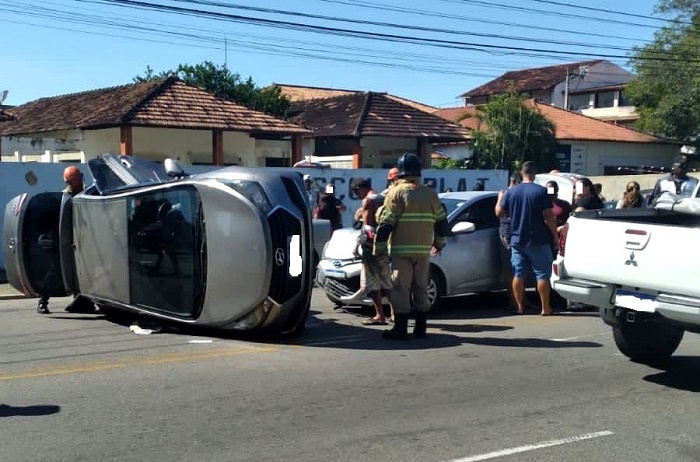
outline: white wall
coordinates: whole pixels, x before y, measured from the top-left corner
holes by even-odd
[[[363,153],[363,168],[383,168],[383,164],[388,163],[394,164],[400,155],[406,152],[417,152],[417,142],[415,137],[407,138],[373,137],[363,137],[361,142]],[[428,156],[429,150],[424,148],[424,151]]]
[[[21,154],[26,155],[32,155],[41,154],[48,150],[53,152],[62,151],[79,151],[83,150],[81,146],[83,137],[80,130],[74,130],[70,131],[60,131],[47,133],[45,137],[19,136],[3,136],[0,149],[2,155],[10,155],[17,151]]]
[[[167,157],[175,158],[184,164],[196,163],[212,163],[213,137],[211,130],[192,130],[146,127],[132,127],[133,150],[135,155],[154,160],[161,161]],[[53,152],[68,151],[84,151],[88,159],[103,153],[120,153],[120,128],[110,128],[98,130],[76,130],[45,133],[42,138],[32,137],[2,137],[2,155],[10,155],[17,151],[22,155],[43,154],[47,149]],[[291,141],[276,141],[260,140],[256,145],[256,140],[243,132],[223,132],[224,163],[251,166],[264,165],[264,152],[271,153],[270,157],[279,157],[285,150],[291,153]]]
[[[618,165],[639,166],[637,165],[670,167],[673,159],[680,151],[680,146],[670,144],[642,143],[595,142],[584,142],[559,140],[559,144],[572,144],[572,171],[576,171],[573,167],[575,162],[575,151],[583,156],[584,171],[578,172],[588,175],[603,175],[605,166]]]
[[[255,142],[255,153],[257,160],[257,166],[265,166],[265,158],[269,157],[272,158],[282,158],[289,159],[289,161],[291,166],[292,148],[291,140],[271,140],[257,139]]]

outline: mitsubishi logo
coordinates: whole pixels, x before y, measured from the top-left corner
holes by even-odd
[[[625,263],[626,266],[632,266],[637,267],[638,265],[637,261],[635,260],[635,256],[634,252],[631,252],[629,258]]]
[[[276,265],[279,266],[283,266],[285,263],[285,253],[283,249],[281,248],[277,248],[275,252],[275,257],[274,255]]]

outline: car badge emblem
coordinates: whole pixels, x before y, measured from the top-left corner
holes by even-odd
[[[283,266],[285,263],[285,253],[283,249],[281,248],[277,248],[275,252],[274,259],[275,257],[275,263],[279,266]]]
[[[339,268],[342,266],[342,262],[339,260],[334,260],[333,263],[334,267]]]
[[[638,265],[637,261],[635,260],[635,256],[634,252],[631,252],[629,258],[625,263],[626,266],[632,266],[637,267]]]

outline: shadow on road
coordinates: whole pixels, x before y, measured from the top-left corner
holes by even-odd
[[[646,376],[643,380],[649,382],[659,385],[689,392],[700,393],[700,357],[687,357],[680,356],[671,358],[664,368],[665,370],[656,374]]]
[[[549,348],[553,349],[566,348],[596,348],[604,346],[597,342],[577,341],[558,341],[534,338],[507,338],[481,337],[479,338],[463,338],[463,343],[478,345],[505,347],[540,348]]]
[[[60,406],[54,405],[37,405],[18,407],[20,406],[12,406],[4,404],[0,404],[0,418],[20,416],[41,416],[59,413],[61,409]]]

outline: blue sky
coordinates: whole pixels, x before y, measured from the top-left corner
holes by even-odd
[[[158,71],[209,60],[223,65],[245,77],[251,76],[258,85],[280,83],[387,92],[441,107],[458,105],[457,96],[509,70],[592,59],[606,55],[621,56],[610,60],[624,66],[630,49],[652,39],[654,31],[665,22],[633,15],[652,16],[656,0],[590,0],[553,2],[544,0],[290,0],[139,0],[147,3],[348,30],[463,43],[461,49],[377,40],[257,25],[119,6],[110,0],[1,0],[0,5],[0,90],[10,90],[4,104],[18,105],[42,97],[130,83],[149,66]],[[404,28],[278,14],[273,11],[252,11],[239,8],[252,7],[345,19],[397,24]],[[583,8],[563,6],[571,3]],[[537,51],[515,50],[529,48]]]

